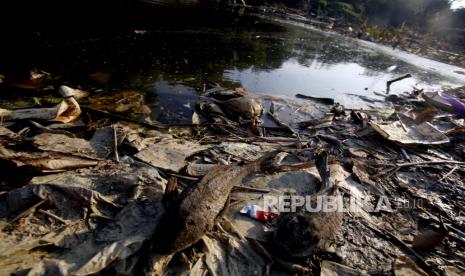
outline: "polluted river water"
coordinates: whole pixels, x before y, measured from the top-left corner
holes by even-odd
[[[391,94],[411,91],[413,87],[429,90],[438,90],[446,86],[455,87],[465,84],[465,76],[460,74],[464,69],[433,61],[384,46],[286,22],[267,20],[251,16],[231,17],[222,18],[217,15],[212,21],[200,16],[185,19],[182,23],[160,23],[145,18],[134,24],[132,28],[115,28],[111,33],[93,32],[72,38],[58,39],[56,33],[46,31],[42,34],[33,59],[23,61],[23,65],[33,64],[36,68],[62,76],[63,81],[71,85],[80,86],[89,90],[106,91],[136,90],[145,93],[154,119],[164,122],[189,122],[196,102],[204,90],[206,83],[215,82],[226,88],[242,87],[255,94],[294,98],[297,93],[319,97],[329,97],[349,108],[380,107],[380,103],[363,100],[363,96],[382,101],[374,92],[386,92],[386,81],[411,73],[411,78],[405,79],[392,85]]]

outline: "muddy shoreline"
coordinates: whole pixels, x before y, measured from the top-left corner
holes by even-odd
[[[396,36],[393,32],[390,38],[381,38],[377,39],[372,36],[366,27],[359,26],[351,22],[344,22],[344,20],[336,22],[331,18],[311,18],[305,15],[304,11],[270,5],[272,6],[247,7],[258,16],[267,18],[283,20],[288,23],[297,25],[302,24],[303,26],[312,27],[323,31],[334,32],[346,36],[376,43],[405,51],[409,53],[427,58],[448,64],[454,65],[465,69],[465,56],[463,53],[453,52],[443,49],[439,46],[435,45],[430,45],[426,48],[422,48],[422,35],[410,31]]]
[[[196,233],[192,244],[161,260],[155,267],[169,274],[189,273],[238,274],[254,271],[260,274],[322,274],[338,271],[386,275],[418,271],[432,275],[461,271],[465,244],[463,212],[465,153],[463,146],[463,119],[433,106],[423,99],[422,91],[391,99],[392,109],[350,110],[309,99],[301,100],[286,108],[309,111],[315,119],[308,121],[281,120],[286,111],[278,106],[290,103],[276,98],[267,98],[274,103],[263,108],[263,101],[243,89],[230,90],[216,86],[210,89],[189,125],[177,126],[161,125],[154,122],[136,123],[145,100],[136,92],[122,92],[113,96],[88,99],[85,92],[70,88],[60,89],[63,100],[55,108],[2,110],[1,143],[0,157],[2,164],[0,204],[2,252],[2,273],[46,271],[62,275],[74,274],[117,273],[130,276],[143,270],[166,231],[156,231],[163,220],[192,218],[183,214],[178,218],[168,211],[179,193],[189,194],[193,187],[207,189],[217,181],[230,181],[227,176],[212,169],[219,164],[226,174],[239,164],[251,164],[259,157],[274,150],[283,151],[275,161],[279,166],[265,171],[253,170],[235,180],[231,192],[226,189],[219,204],[214,196],[204,199],[216,207],[188,208],[194,218],[202,217],[214,209],[219,216],[205,228],[196,228],[196,219],[189,221]],[[321,229],[323,238],[328,231],[335,231],[331,243],[303,249],[307,253],[298,258],[283,255],[278,248],[292,249],[294,245],[276,239],[298,227],[292,238],[305,240],[306,224],[286,218],[287,214],[272,210],[276,215],[262,217],[243,208],[264,208],[264,197],[296,196],[303,197],[314,195],[326,180],[337,186],[343,204],[353,203],[357,208],[341,213],[341,228]],[[315,159],[323,149],[329,156],[327,169],[315,169]],[[222,104],[220,109],[215,104],[236,98],[244,108]],[[465,93],[462,88],[447,92],[458,97]],[[266,117],[275,125],[261,124]],[[282,232],[273,239],[273,233],[280,228]],[[437,241],[431,243],[427,235],[433,235]],[[180,196],[181,203],[190,196]]]

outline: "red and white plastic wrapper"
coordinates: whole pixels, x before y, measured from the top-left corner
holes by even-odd
[[[263,208],[259,206],[255,205],[247,205],[240,210],[240,213],[257,220],[261,222],[267,222],[276,218],[279,216],[279,213],[271,212],[263,210]]]

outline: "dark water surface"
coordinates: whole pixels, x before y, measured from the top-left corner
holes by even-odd
[[[73,19],[82,21],[82,26],[68,26],[70,31],[64,32],[56,25],[38,25],[37,30],[30,26],[22,40],[20,48],[10,47],[0,65],[0,72],[14,76],[35,68],[59,75],[64,83],[89,89],[109,91],[134,90],[145,92],[151,108],[162,107],[153,113],[155,118],[162,121],[167,112],[178,113],[187,119],[191,114],[197,98],[203,91],[205,83],[216,82],[226,87],[243,87],[256,94],[275,95],[291,97],[298,93],[316,96],[331,97],[350,107],[364,107],[368,104],[354,95],[362,95],[376,98],[373,92],[384,92],[386,81],[410,72],[414,77],[392,85],[392,93],[410,91],[413,86],[429,89],[439,89],[445,85],[457,86],[465,83],[465,77],[453,72],[460,69],[392,50],[332,34],[264,20],[255,17],[211,11],[178,11],[131,7],[127,12],[119,10],[102,18],[95,14]]]

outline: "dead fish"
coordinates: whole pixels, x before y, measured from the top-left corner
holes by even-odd
[[[261,171],[259,172],[281,171],[288,170],[289,165],[280,164],[283,158],[282,153],[286,151],[281,151],[269,152],[256,161],[246,164],[238,164],[227,166],[216,166],[210,169],[206,175],[197,183],[184,190],[179,197],[177,197],[171,205],[161,221],[154,235],[149,264],[145,272],[146,275],[162,275],[174,254],[188,248],[202,238],[204,234],[212,229],[217,219],[221,214],[225,207],[229,194],[233,187],[241,183],[242,179],[251,173]],[[167,190],[176,192],[176,190],[172,185],[175,181],[170,181]],[[171,201],[172,197],[166,196],[167,201]],[[297,168],[301,168],[302,164],[297,164]],[[307,166],[313,166],[311,161]]]
[[[278,152],[272,152],[266,154],[261,158],[256,161],[246,164],[238,164],[227,166],[218,166],[213,168],[197,183],[185,189],[170,207],[160,223],[153,240],[157,244],[153,244],[152,259],[150,262],[147,274],[152,275],[161,274],[174,254],[183,250],[189,247],[201,239],[206,233],[212,229],[219,215],[225,207],[226,202],[233,187],[240,184],[243,178],[254,172],[262,171],[262,172],[276,169],[274,159]]]
[[[203,115],[211,122],[220,123],[232,126],[236,126],[238,124],[237,123],[233,121],[228,119],[226,115],[223,111],[216,103],[209,101],[201,101],[196,104],[196,107],[199,111]]]
[[[296,212],[283,214],[278,220],[277,225],[277,229],[274,234],[273,240],[278,249],[282,251],[284,255],[295,257],[305,257],[318,252],[335,252],[334,246],[337,234],[342,226],[342,213],[337,211],[333,212],[325,212],[321,211],[309,212],[306,210],[302,209]],[[322,152],[318,154],[315,162],[321,177],[322,186],[318,192],[312,196],[312,208],[316,208],[316,196],[330,196],[340,202],[341,196],[337,187],[330,178],[328,167],[328,156],[326,152]],[[325,199],[322,200],[324,205]]]
[[[220,90],[216,89],[211,91],[207,91],[204,96],[211,97],[212,97],[217,100],[222,101],[245,96],[246,95],[246,91],[245,90],[240,88],[236,88],[235,90]]]
[[[252,119],[258,119],[262,116],[264,109],[262,104],[251,98],[247,97],[238,97],[240,98],[235,98],[225,101],[217,101],[217,103],[222,109],[226,111],[234,117],[238,117],[249,120]]]
[[[201,101],[197,103],[196,106],[200,112],[206,116],[210,116],[216,117],[214,116],[226,117],[226,116],[220,107],[216,104],[212,102],[208,101]]]

